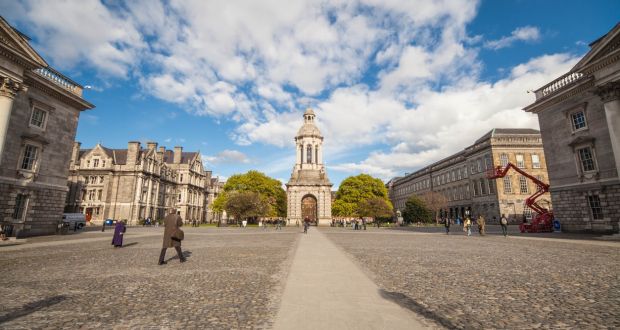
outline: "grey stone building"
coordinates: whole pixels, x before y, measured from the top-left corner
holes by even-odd
[[[203,222],[208,221],[208,202],[212,201],[219,187],[217,179],[211,177],[211,172],[205,170],[199,152],[184,152],[182,147],[176,147],[172,150],[167,150],[163,145],[158,148],[156,142],[148,142],[146,148],[142,148],[140,142],[128,142],[128,149],[112,149],[97,145],[92,149],[80,149],[80,143],[75,143],[71,159],[69,182],[69,193],[67,197],[65,211],[70,212],[80,212],[86,214],[86,218],[93,224],[100,224],[106,219],[127,220],[129,224],[137,224],[139,220],[150,218],[154,220],[163,219],[168,212],[175,209],[186,222],[194,221]]]
[[[82,97],[83,87],[49,67],[45,60],[30,46],[28,37],[11,27],[4,19],[0,17],[0,222],[7,227],[10,235],[21,237],[55,233],[61,220],[67,190],[66,179],[68,174],[71,151],[76,132],[80,112],[95,107]]]
[[[536,191],[536,187],[532,181],[515,172],[510,172],[504,178],[492,180],[487,179],[487,171],[497,166],[504,166],[509,162],[547,183],[547,172],[540,133],[532,129],[517,129],[495,128],[461,151],[444,159],[402,177],[393,178],[386,184],[391,202],[396,210],[403,212],[407,199],[412,195],[422,195],[431,191],[441,193],[447,200],[447,206],[442,213],[453,218],[457,216],[464,217],[467,210],[471,216],[483,215],[490,222],[504,214],[508,217],[510,222],[515,223],[522,221],[523,217],[532,218],[531,210],[525,206],[525,199]],[[541,205],[551,208],[550,196],[546,194],[539,199]]]
[[[323,152],[322,147],[323,137],[315,124],[315,112],[309,108],[304,113],[304,123],[295,137],[296,147],[296,161],[289,181],[286,185],[287,189],[287,217],[292,222],[301,221],[307,217],[314,223],[321,225],[330,225],[331,219],[332,185],[327,176],[323,162]]]
[[[620,23],[605,35],[590,44],[591,49],[569,72],[535,91],[536,101],[523,109],[538,115],[548,166],[555,217],[560,220],[564,231],[618,232],[620,215]]]

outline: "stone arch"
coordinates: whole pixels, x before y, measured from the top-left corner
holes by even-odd
[[[301,202],[301,217],[303,221],[307,217],[309,218],[312,224],[316,224],[318,221],[318,201],[317,197],[312,194],[307,194],[302,197]]]

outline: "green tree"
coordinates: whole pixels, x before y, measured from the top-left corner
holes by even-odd
[[[380,197],[372,197],[363,201],[358,204],[357,213],[359,216],[366,217],[373,217],[378,227],[383,220],[391,218],[393,215],[393,207],[391,203]]]
[[[332,204],[332,214],[333,216],[342,217],[350,216],[354,214],[355,204],[351,203],[348,203],[341,200],[336,199]]]
[[[336,199],[335,199],[332,207],[336,206],[336,211],[342,213],[333,213],[334,215],[343,216],[358,216],[357,210],[358,211],[360,203],[374,197],[380,198],[386,201],[390,206],[387,190],[383,182],[379,179],[366,174],[362,174],[349,177],[342,181],[336,194]]]
[[[234,217],[237,221],[257,217],[265,216],[270,207],[268,203],[266,203],[265,198],[260,195],[259,193],[247,191],[236,191],[230,193],[226,201],[225,207],[226,211]]]
[[[432,212],[432,216],[431,221],[433,220],[433,217],[438,224],[439,221],[439,212],[447,207],[448,203],[447,198],[442,194],[434,191],[430,191],[421,195],[420,198],[424,203],[427,209],[428,209]]]
[[[224,185],[223,190],[213,203],[212,210],[219,212],[226,210],[229,214],[230,212],[227,208],[227,200],[233,192],[251,192],[258,193],[264,202],[269,206],[266,212],[263,216],[280,217],[285,217],[287,212],[286,193],[282,187],[281,182],[266,175],[260,172],[252,170],[244,174],[239,174],[231,176]]]
[[[402,214],[403,218],[406,223],[419,222],[417,221],[426,222],[432,222],[433,214],[432,210],[429,209],[421,198],[415,195],[411,195],[408,199],[405,204],[405,208]]]

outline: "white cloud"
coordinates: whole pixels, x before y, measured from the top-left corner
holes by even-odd
[[[496,50],[504,48],[511,46],[514,42],[519,41],[538,41],[541,37],[539,29],[537,27],[529,26],[525,26],[523,27],[519,27],[512,31],[510,36],[505,36],[497,40],[489,40],[484,43],[484,47]]]
[[[202,159],[211,164],[223,164],[244,163],[249,163],[249,158],[243,153],[237,150],[223,150],[223,151],[213,156],[209,156],[203,155]]]

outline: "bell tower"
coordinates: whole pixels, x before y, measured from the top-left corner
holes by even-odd
[[[308,108],[303,115],[304,122],[294,139],[296,146],[296,161],[289,181],[286,185],[287,189],[288,217],[291,221],[302,221],[307,217],[313,224],[326,225],[331,224],[331,189],[332,185],[327,176],[323,160],[323,137],[315,122],[316,116],[313,110]]]

